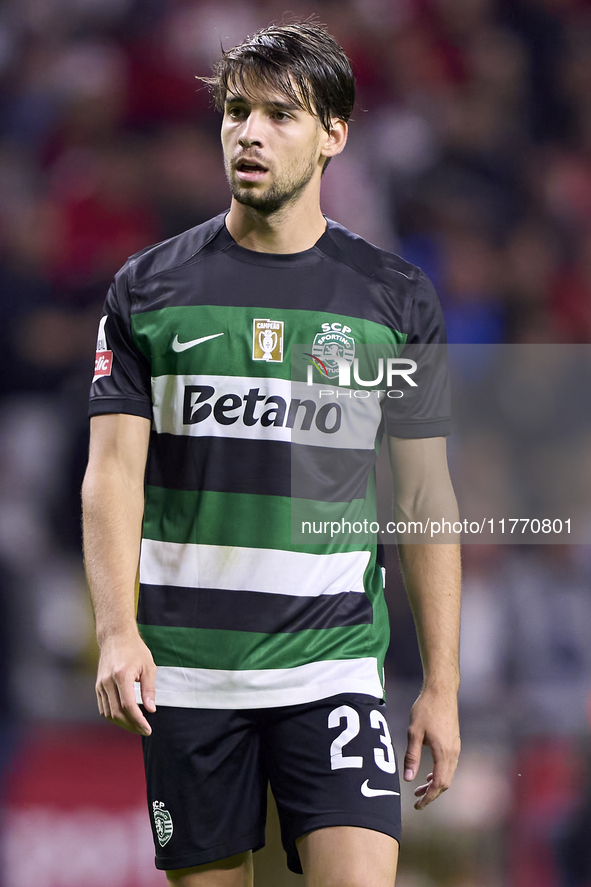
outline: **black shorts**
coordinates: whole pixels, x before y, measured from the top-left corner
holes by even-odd
[[[200,865],[264,846],[267,786],[269,781],[277,806],[288,867],[297,874],[302,872],[295,840],[309,832],[328,826],[357,826],[385,833],[400,840],[400,791],[396,761],[385,716],[385,703],[364,695],[341,695],[305,704],[252,710],[224,710],[159,707],[156,713],[145,713],[154,732],[143,740],[148,798],[158,869],[169,870]]]

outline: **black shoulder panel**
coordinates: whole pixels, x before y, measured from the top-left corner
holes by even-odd
[[[128,259],[127,266],[131,274],[131,288],[136,280],[146,280],[177,267],[181,266],[190,260],[213,240],[224,226],[225,212],[210,220],[169,239],[148,247],[135,254]]]
[[[332,220],[327,219],[328,224],[325,236],[321,240],[318,245],[326,255],[347,265],[351,268],[380,283],[388,285],[392,285],[392,275],[400,275],[410,281],[414,281],[420,271],[417,267],[407,262],[399,256],[377,247]]]

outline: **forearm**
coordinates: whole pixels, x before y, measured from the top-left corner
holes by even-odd
[[[459,544],[399,544],[399,553],[401,570],[415,623],[423,668],[424,687],[456,693],[459,686],[459,645],[461,565]]]
[[[422,439],[390,438],[389,444],[395,491],[394,514],[397,526],[405,527],[405,533],[397,536],[401,569],[415,623],[423,667],[423,689],[411,710],[407,750],[404,761],[404,779],[413,781],[419,769],[423,745],[430,746],[433,760],[433,771],[415,791],[417,809],[422,809],[449,787],[456,767],[460,748],[457,697],[459,682],[460,566],[459,539],[452,529],[458,518],[457,503],[448,471],[445,438]],[[445,521],[452,531],[433,538],[421,535],[426,527],[433,528],[433,521]]]
[[[89,466],[82,489],[84,548],[85,564],[96,620],[97,638],[100,644],[113,635],[136,632],[135,615],[135,587],[139,558],[144,499],[142,485],[132,478],[112,460],[98,466]]]
[[[425,686],[450,689],[456,693],[459,683],[459,651],[460,593],[461,580],[459,538],[452,532],[425,537],[424,531],[436,521],[453,529],[458,520],[458,508],[447,465],[445,439],[418,440],[390,439],[390,446],[394,479],[394,516],[396,525],[406,529],[397,535],[401,570],[414,618],[423,666]]]

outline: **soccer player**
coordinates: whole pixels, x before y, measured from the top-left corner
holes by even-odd
[[[398,768],[385,714],[383,663],[389,638],[376,535],[293,542],[291,508],[308,504],[320,514],[362,518],[371,513],[376,442],[387,427],[399,518],[423,519],[430,508],[452,522],[456,514],[444,447],[449,422],[445,374],[420,367],[411,411],[397,409],[385,390],[364,399],[336,387],[339,360],[349,366],[367,343],[393,347],[445,341],[441,311],[432,287],[419,269],[370,244],[321,215],[320,186],[324,166],[345,148],[355,82],[344,51],[321,26],[309,22],[269,27],[224,54],[208,83],[223,114],[222,148],[232,198],[229,212],[133,256],[113,280],[100,326],[91,402],[91,445],[83,491],[85,554],[100,647],[97,690],[99,712],[107,719],[142,736],[157,867],[166,871],[169,883],[189,887],[244,887],[252,883],[252,852],[263,845],[267,784],[275,794],[289,868],[304,875],[308,887],[391,887],[395,879],[400,823]],[[458,672],[459,570],[458,546],[400,543],[401,565],[418,632],[424,671],[424,687],[411,712],[403,777],[414,780],[425,743],[433,755],[433,772],[415,793],[422,809],[450,785],[459,752],[457,706]],[[290,354],[300,343],[321,359],[293,379]],[[336,355],[324,378],[308,383],[326,353]],[[136,622],[135,584],[140,563]]]

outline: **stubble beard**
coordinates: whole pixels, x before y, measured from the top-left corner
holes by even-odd
[[[233,198],[242,205],[250,207],[265,216],[273,214],[295,203],[312,178],[316,168],[316,160],[314,155],[310,160],[305,170],[297,178],[294,174],[286,180],[273,184],[262,194],[256,193],[255,189],[242,184],[234,179],[230,163],[226,163],[226,175]]]

